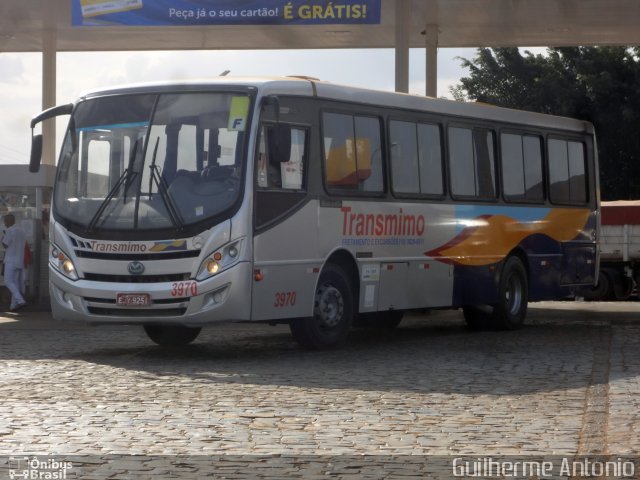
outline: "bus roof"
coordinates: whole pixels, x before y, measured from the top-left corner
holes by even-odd
[[[467,118],[483,119],[493,121],[587,133],[592,134],[594,130],[592,124],[587,121],[527,111],[494,106],[487,104],[471,102],[463,102],[417,95],[375,90],[336,84],[301,76],[299,77],[217,77],[213,79],[203,80],[149,83],[129,85],[85,92],[81,97],[91,97],[104,95],[141,93],[152,91],[173,91],[180,89],[195,91],[214,88],[218,86],[253,88],[257,89],[261,96],[277,95],[314,96],[329,100],[343,101],[374,105]]]

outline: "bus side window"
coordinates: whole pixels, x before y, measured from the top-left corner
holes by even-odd
[[[495,158],[494,135],[493,131],[481,129],[474,129],[474,145],[476,176],[476,195],[482,198],[496,198],[495,166]]]
[[[371,117],[355,116],[356,147],[358,167],[358,179],[361,183],[359,188],[363,191],[372,192],[382,192],[384,188],[383,178],[382,159],[381,132],[380,121],[377,117]]]
[[[490,130],[454,127],[449,127],[450,168],[452,192],[453,196],[469,196],[486,199],[496,199],[496,193],[494,132]]]
[[[391,121],[389,125],[391,148],[392,179],[394,192],[400,194],[416,194],[439,195],[444,194],[442,172],[442,157],[440,145],[440,130],[437,125],[400,121]]]
[[[584,144],[580,142],[554,139],[550,139],[548,143],[549,158],[548,156],[549,168],[550,198],[552,202],[562,204],[576,204],[584,203],[588,200],[587,195],[587,185]]]
[[[331,188],[340,187],[347,188],[352,188],[357,185],[357,169],[353,120],[353,116],[331,113],[324,113],[323,118],[324,144],[325,158],[325,172],[327,185]]]
[[[501,137],[501,158],[503,194],[507,201],[534,201],[539,202],[543,200],[544,194],[542,183],[542,159],[541,138],[537,136],[503,133]]]
[[[327,186],[332,189],[350,190],[368,192],[382,192],[384,188],[383,178],[380,121],[378,117],[370,117],[331,113],[323,113],[323,126],[325,165],[325,178]]]
[[[276,125],[268,125],[262,124],[260,131],[260,135],[257,162],[257,187],[269,189],[298,190],[303,189],[303,175],[307,156],[306,152],[307,144],[307,130],[283,124]]]
[[[440,127],[432,124],[418,124],[418,145],[420,172],[420,190],[422,194],[438,195],[442,195],[444,191],[442,165],[441,137]]]
[[[467,128],[449,127],[449,166],[451,182],[451,191],[453,195],[460,196],[472,196],[476,194],[475,183],[475,171],[472,141],[472,130]]]
[[[391,146],[391,162],[392,182],[394,193],[416,194],[420,193],[420,172],[418,152],[417,127],[415,123],[402,121],[391,121],[389,125],[389,131]]]

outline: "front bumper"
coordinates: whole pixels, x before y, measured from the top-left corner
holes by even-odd
[[[197,294],[189,295],[191,289],[176,289],[176,282],[154,283],[114,283],[83,280],[71,281],[55,270],[50,269],[50,291],[52,311],[54,319],[100,324],[165,324],[195,326],[225,321],[249,321],[251,316],[252,268],[250,262],[241,262],[236,265],[208,279],[197,283]],[[143,307],[123,307],[116,304],[117,293],[148,293],[152,299],[150,305]]]

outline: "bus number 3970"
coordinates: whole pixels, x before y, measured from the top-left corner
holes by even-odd
[[[197,282],[175,282],[172,284],[171,295],[175,297],[196,296],[198,293]]]
[[[296,292],[295,291],[291,292],[276,292],[274,302],[274,307],[278,308],[289,307],[294,306],[296,302]]]

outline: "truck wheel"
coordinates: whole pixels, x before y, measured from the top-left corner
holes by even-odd
[[[622,272],[618,272],[614,277],[613,288],[613,296],[616,301],[624,301],[628,300],[631,295],[633,288],[633,283],[631,278],[626,276]]]
[[[514,330],[520,328],[523,324],[526,316],[528,303],[528,284],[527,273],[522,261],[518,256],[512,256],[508,258],[503,266],[500,277],[498,295],[498,303],[494,306],[492,318],[492,322],[495,327],[506,330]]]
[[[323,270],[320,276],[315,296],[313,317],[295,319],[290,322],[290,329],[296,341],[305,348],[312,349],[319,349],[335,347],[344,343],[351,327],[354,315],[354,297],[348,275],[338,266],[329,264]]]
[[[201,327],[192,327],[168,325],[144,325],[144,329],[150,339],[159,345],[164,346],[184,346],[194,341],[201,331]]]
[[[601,301],[605,300],[609,298],[611,294],[611,282],[609,276],[606,272],[601,269],[599,272],[598,279],[597,283],[595,287],[587,288],[580,291],[585,300],[592,301]]]

